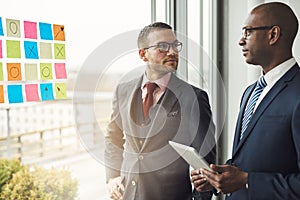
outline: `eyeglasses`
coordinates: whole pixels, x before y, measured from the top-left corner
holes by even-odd
[[[245,27],[242,29],[242,37],[245,39],[250,36],[251,31],[258,30],[269,30],[274,27],[274,25],[272,26],[268,26],[252,27],[249,28]]]
[[[178,53],[179,52],[182,50],[182,42],[176,41],[172,43],[162,42],[158,43],[155,45],[144,48],[146,50],[150,48],[156,47],[154,48],[156,48],[162,53],[164,53],[169,52],[171,45],[173,49],[173,50]]]

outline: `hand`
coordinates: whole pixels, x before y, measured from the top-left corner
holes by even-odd
[[[107,188],[110,195],[110,198],[114,200],[122,200],[122,193],[125,189],[125,188],[121,181],[121,177],[120,176],[118,177],[109,179],[108,183],[107,184]]]
[[[213,170],[211,171],[205,169],[201,169],[200,172],[206,179],[216,190],[225,194],[229,193],[245,188],[248,181],[248,173],[246,172],[241,171],[238,167],[230,165],[221,165],[217,166],[211,163],[210,168]]]
[[[199,192],[205,192],[213,190],[213,186],[209,183],[203,175],[200,170],[192,170],[191,173],[191,181],[193,184],[195,189]]]

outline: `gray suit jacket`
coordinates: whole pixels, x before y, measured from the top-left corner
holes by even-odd
[[[242,98],[240,111],[237,122],[234,142],[232,159],[228,161],[229,165],[233,163],[243,170],[249,173],[248,179],[249,189],[240,190],[231,194],[227,199],[234,200],[246,199],[257,200],[263,200],[267,199],[274,200],[285,200],[300,199],[300,105],[300,70],[297,63],[276,83],[260,103],[252,117],[248,126],[244,133],[243,139],[239,142],[243,111],[252,92],[254,89],[255,83],[247,88]]]
[[[123,195],[124,199],[129,200],[137,199],[146,200],[157,200],[161,199],[180,200],[192,199],[192,189],[190,179],[188,164],[169,146],[168,141],[171,140],[190,145],[201,151],[200,154],[206,158],[209,163],[215,163],[215,151],[214,126],[207,94],[203,90],[196,88],[181,80],[172,74],[166,91],[159,101],[150,112],[150,119],[146,120],[143,118],[142,109],[141,87],[142,78],[118,85],[115,94],[113,102],[113,110],[105,139],[106,144],[105,155],[105,160],[107,176],[107,180],[117,176],[121,176],[125,185],[126,189]]]

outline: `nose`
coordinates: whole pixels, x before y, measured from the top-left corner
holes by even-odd
[[[238,44],[241,46],[245,45],[246,42],[244,37],[242,36],[239,41]]]

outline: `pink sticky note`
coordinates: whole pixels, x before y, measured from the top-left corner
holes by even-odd
[[[25,85],[26,101],[39,101],[40,99],[38,93],[38,84],[27,84]]]
[[[37,24],[36,22],[24,21],[24,28],[25,38],[37,39]]]
[[[0,58],[3,58],[2,53],[2,40],[0,40]]]
[[[55,69],[56,79],[66,79],[67,77],[65,65],[65,63],[55,63]]]

